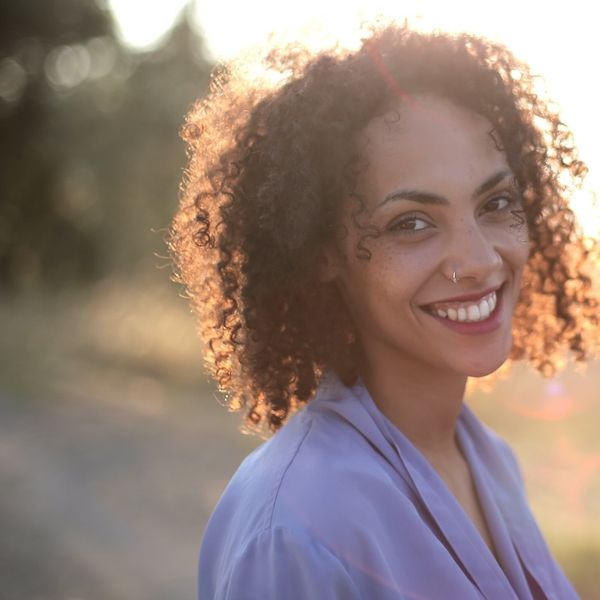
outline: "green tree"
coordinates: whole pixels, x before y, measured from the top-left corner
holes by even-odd
[[[184,9],[176,26],[156,50],[138,54],[120,45],[110,13],[93,0],[49,0],[41,4],[32,0],[6,0],[0,6],[0,230],[0,286],[11,291],[30,286],[89,282],[113,272],[131,273],[155,264],[152,252],[160,249],[160,236],[151,232],[166,225],[176,204],[178,183],[185,157],[178,133],[184,114],[191,102],[205,91],[211,66],[204,58],[201,42],[188,22],[188,11]]]

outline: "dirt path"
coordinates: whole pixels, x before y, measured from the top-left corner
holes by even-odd
[[[60,400],[26,403],[0,397],[0,582],[0,600],[155,600],[195,598],[197,552],[202,531],[216,499],[243,456],[257,444],[256,440],[238,434],[236,418],[221,411],[209,394],[207,399],[157,411],[142,410],[143,403],[133,406],[116,398],[110,401],[73,395]]]

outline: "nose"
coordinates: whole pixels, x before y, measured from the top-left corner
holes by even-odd
[[[474,221],[463,221],[459,227],[454,228],[449,239],[447,251],[441,267],[442,272],[447,279],[452,280],[455,272],[457,280],[468,278],[483,282],[488,281],[494,273],[501,268],[503,261],[498,251],[496,241]]]

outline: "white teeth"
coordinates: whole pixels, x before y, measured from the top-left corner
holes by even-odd
[[[466,322],[475,322],[487,319],[494,310],[497,303],[497,292],[493,292],[477,303],[465,304],[456,308],[448,307],[446,309],[438,308],[433,308],[432,312],[436,315],[443,318],[447,318],[453,321]]]
[[[483,319],[487,319],[491,313],[491,311],[489,305],[487,301],[482,301],[484,302],[481,302],[479,307],[481,312],[481,318]]]
[[[467,316],[469,321],[473,321],[480,320],[481,318],[481,312],[480,314],[479,306],[475,305],[472,305],[468,307],[467,312]]]

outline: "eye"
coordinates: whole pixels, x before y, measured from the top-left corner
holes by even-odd
[[[495,210],[502,210],[511,203],[511,199],[504,196],[500,196],[490,200],[486,205],[486,210],[487,208],[489,213],[491,205],[493,211],[495,206]]]
[[[388,228],[387,230],[410,234],[422,231],[430,227],[430,223],[423,218],[416,215],[407,215],[393,222]]]
[[[516,202],[516,200],[511,194],[507,193],[503,193],[493,197],[484,204],[483,209],[483,213],[500,213],[504,212]]]

